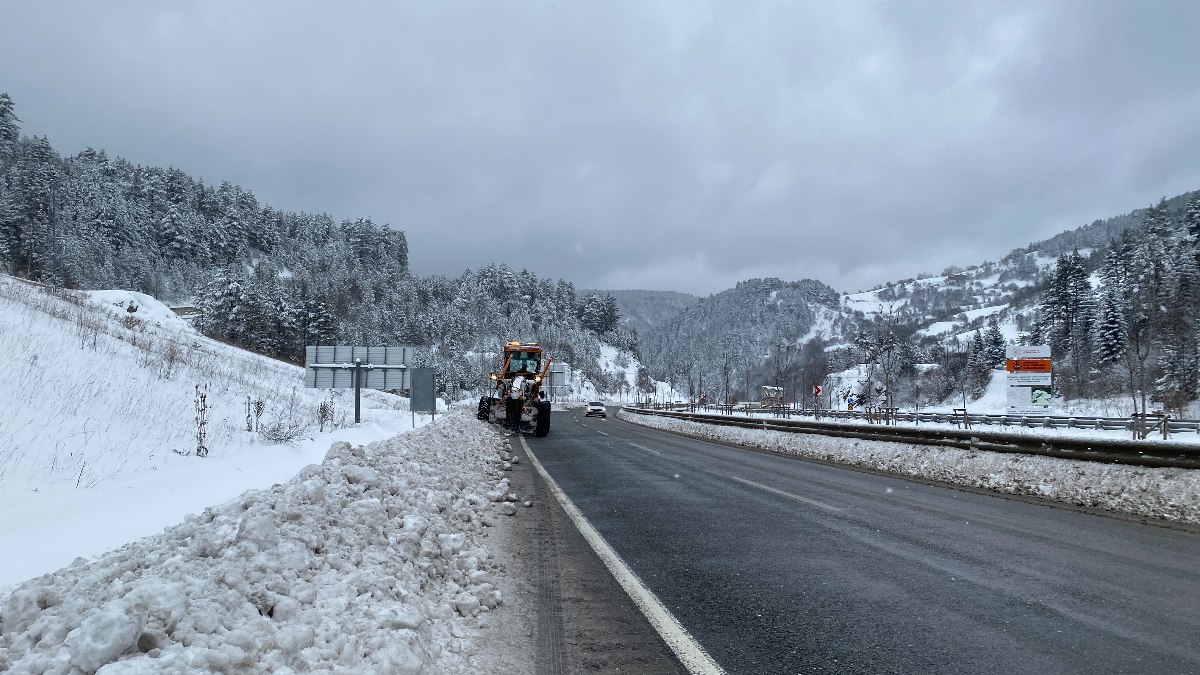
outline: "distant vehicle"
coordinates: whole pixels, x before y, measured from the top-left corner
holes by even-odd
[[[764,385],[761,386],[760,405],[761,408],[778,408],[783,406],[783,388],[774,386]]]
[[[603,402],[593,401],[587,403],[587,407],[585,417],[598,416],[606,418],[606,409]]]

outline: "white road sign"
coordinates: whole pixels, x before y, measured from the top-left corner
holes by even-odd
[[[1008,345],[1006,348],[1006,358],[1011,360],[1014,359],[1047,359],[1051,358],[1051,351],[1049,345]]]

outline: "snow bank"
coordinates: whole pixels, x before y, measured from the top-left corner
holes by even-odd
[[[0,671],[49,673],[256,672],[316,671],[350,673],[481,672],[486,655],[474,654],[472,638],[502,600],[491,579],[498,568],[483,538],[496,512],[514,512],[500,468],[506,444],[494,431],[459,411],[426,428],[365,446],[335,443],[321,464],[308,466],[291,480],[209,509],[160,534],[133,542],[90,563],[82,562],[24,583],[0,603]]]
[[[671,418],[619,412],[617,417],[633,423],[707,439],[961,485],[1012,494],[1034,496],[1079,505],[1173,521],[1200,524],[1200,470],[1135,467],[1036,456],[866,440],[711,425]]]
[[[174,328],[178,330],[194,332],[191,326],[166,305],[149,295],[127,290],[93,290],[79,292],[90,301],[121,317],[131,316],[163,326]]]

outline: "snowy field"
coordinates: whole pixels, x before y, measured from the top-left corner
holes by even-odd
[[[710,425],[663,417],[622,412],[617,417],[636,424],[712,440],[846,464],[998,492],[1039,497],[1084,506],[1178,522],[1200,524],[1200,470],[1136,467],[1013,454],[833,437]]]

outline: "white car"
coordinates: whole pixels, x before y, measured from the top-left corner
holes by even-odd
[[[585,417],[598,416],[606,418],[606,408],[602,402],[594,401],[587,403]]]

